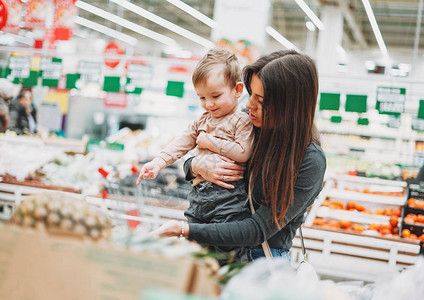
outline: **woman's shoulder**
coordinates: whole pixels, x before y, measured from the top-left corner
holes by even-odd
[[[322,183],[326,169],[326,160],[324,152],[320,146],[316,143],[312,143],[307,147],[303,161],[299,171],[295,186],[297,190],[308,190],[308,191],[322,188]]]
[[[307,148],[305,152],[305,156],[304,157],[301,168],[314,169],[320,173],[324,171],[325,171],[326,165],[326,159],[324,151],[318,143],[311,143]]]
[[[305,155],[316,156],[320,157],[325,159],[325,155],[323,150],[319,144],[315,142],[313,142],[307,147]]]

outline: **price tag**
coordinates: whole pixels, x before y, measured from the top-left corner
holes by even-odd
[[[413,130],[422,131],[424,131],[424,119],[420,119],[416,118],[414,119],[412,119],[412,123],[411,126]]]
[[[60,79],[62,75],[62,59],[54,58],[43,57],[41,60],[41,64],[40,69],[42,72],[42,78],[47,79]]]
[[[378,87],[377,92],[377,97],[376,108],[380,114],[399,115],[404,112],[404,105],[406,97],[406,88],[388,87]]]
[[[102,67],[100,62],[80,61],[79,66],[79,72],[81,75],[81,79],[82,81],[91,82],[99,82],[100,80],[101,73]]]
[[[127,74],[127,78],[130,79],[128,84],[126,85],[133,88],[131,89],[140,88],[145,88],[149,87],[153,76],[153,74],[151,66],[146,65],[134,64],[129,64],[128,67]]]

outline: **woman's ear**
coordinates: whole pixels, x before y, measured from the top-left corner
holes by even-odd
[[[244,86],[245,85],[241,82],[237,82],[235,87],[236,95],[235,93],[236,98],[239,98],[242,94]]]

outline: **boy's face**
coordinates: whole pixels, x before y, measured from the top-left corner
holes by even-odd
[[[243,89],[243,85],[240,81],[235,87],[231,88],[229,86],[220,70],[212,71],[206,81],[196,86],[195,89],[201,101],[202,107],[214,117],[217,118],[222,117],[235,111],[238,103],[238,99],[241,95]]]

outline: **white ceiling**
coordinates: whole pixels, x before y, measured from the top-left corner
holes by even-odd
[[[393,49],[413,49],[417,24],[419,0],[407,0],[400,1],[388,0],[371,0],[371,5],[384,40],[389,51]],[[319,18],[322,8],[328,5],[341,7],[344,15],[344,23],[343,46],[346,50],[355,49],[369,49],[378,48],[376,40],[362,2],[361,0],[305,0]],[[306,48],[306,36],[308,32],[304,23],[309,19],[294,0],[272,0],[272,16],[270,25],[301,49]],[[164,0],[131,0],[132,3],[205,38],[209,39],[211,35],[211,28]],[[169,30],[146,19],[141,17],[133,12],[125,9],[108,0],[92,0],[87,2],[92,5],[103,9],[145,27],[168,36],[173,36]],[[140,40],[144,37],[103,18],[98,17],[80,8],[79,16],[99,23],[132,36]],[[185,0],[182,1],[213,19],[214,0]],[[420,30],[419,49],[424,49],[424,30]],[[87,29],[80,26],[81,30]]]

